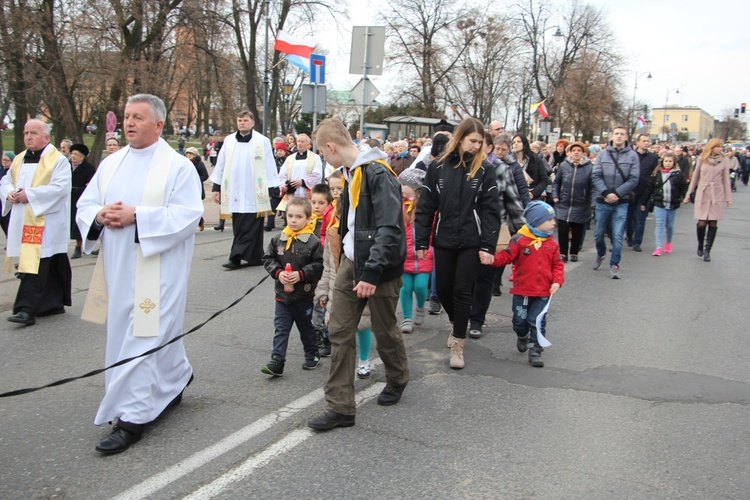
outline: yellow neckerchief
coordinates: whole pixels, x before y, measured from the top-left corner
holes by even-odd
[[[317,215],[313,213],[311,216],[311,221],[310,219],[309,225],[312,227],[313,231],[317,228],[318,224],[322,222],[322,216],[318,215]]]
[[[414,208],[414,201],[405,199],[404,201],[403,199],[403,206],[406,211],[406,213],[411,213]]]
[[[289,249],[291,245],[293,240],[297,239],[298,236],[306,234],[314,235],[314,228],[309,224],[308,224],[298,231],[294,231],[288,226],[285,227],[282,232],[283,234],[287,235],[287,242],[285,247],[285,251]]]
[[[357,208],[359,201],[359,197],[361,189],[362,179],[362,168],[368,164],[364,164],[357,167],[352,174],[350,195],[351,199],[351,207],[355,209]],[[388,163],[380,158],[374,161],[380,164],[387,168],[394,176],[398,177],[398,176]]]
[[[544,241],[548,240],[553,236],[545,237],[539,237],[534,234],[529,228],[527,224],[526,224],[520,228],[518,232],[520,234],[527,237],[532,240],[528,247],[533,246],[538,250],[541,246]]]
[[[328,231],[329,228],[334,227],[338,228],[339,227],[339,223],[338,219],[335,214],[336,213],[336,209],[337,203],[338,200],[334,199],[332,203],[333,210],[331,212],[331,217],[329,221],[328,225],[326,229]]]

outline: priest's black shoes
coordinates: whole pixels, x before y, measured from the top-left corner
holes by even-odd
[[[325,431],[333,429],[337,427],[350,427],[355,425],[355,415],[344,415],[331,411],[327,411],[322,414],[308,421],[308,427],[320,431]]]
[[[29,326],[34,325],[36,322],[35,317],[27,312],[21,311],[9,317],[6,319],[10,322],[22,324]]]
[[[225,263],[221,266],[229,270],[236,270],[241,268],[241,263],[230,260]]]
[[[123,421],[118,421],[110,435],[99,443],[96,447],[97,451],[103,454],[115,454],[126,450],[133,444],[140,440],[142,435],[144,426],[139,424],[135,424]]]

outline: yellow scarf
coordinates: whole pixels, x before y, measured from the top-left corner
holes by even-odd
[[[531,239],[531,243],[527,247],[535,246],[533,247],[538,250],[541,246],[544,241],[548,240],[553,236],[546,237],[542,237],[536,236],[529,228],[526,224],[519,229],[518,233]]]
[[[414,208],[414,201],[412,200],[404,200],[403,202],[403,206],[406,212],[407,213],[411,213]]]
[[[356,209],[358,205],[362,181],[362,169],[365,165],[361,165],[353,171],[351,182],[351,204],[352,208]],[[388,163],[381,159],[375,160],[375,162],[380,164],[387,168],[394,176],[398,177],[398,176]]]
[[[285,251],[289,249],[292,243],[292,241],[297,239],[299,235],[310,234],[314,234],[313,226],[308,224],[298,231],[293,230],[288,226],[285,227],[282,232],[283,234],[287,235],[287,242],[285,247]]]
[[[24,212],[24,218],[20,248],[18,272],[29,274],[38,274],[38,269],[41,257],[43,235],[46,221],[46,215],[35,216],[30,206],[27,202]],[[48,185],[57,161],[62,154],[52,146],[50,151],[41,157],[32,179],[30,188]],[[15,189],[26,151],[24,150],[16,156],[9,171]],[[9,256],[5,258],[4,269],[7,273],[12,271],[12,260]]]

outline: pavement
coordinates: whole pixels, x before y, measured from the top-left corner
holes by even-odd
[[[710,264],[696,257],[692,205],[679,210],[672,254],[652,258],[654,219],[648,218],[642,254],[624,248],[620,280],[611,280],[606,266],[594,272],[593,232],[588,232],[579,263],[566,263],[566,283],[553,300],[548,320],[548,339],[554,344],[544,352],[545,368],[532,368],[515,348],[507,282],[502,297],[493,299],[483,338],[467,341],[465,370],[451,371],[445,341],[450,329],[446,315],[432,316],[405,339],[412,378],[399,405],[383,408],[374,402],[386,379],[377,359],[371,379],[355,381],[359,402],[355,427],[316,434],[305,423],[325,408],[322,389],[327,377],[329,359],[313,372],[300,369],[304,356],[300,343],[293,334],[284,378],[273,379],[261,374],[260,367],[270,359],[274,297],[270,280],[185,340],[196,378],[179,406],[148,427],[143,439],[123,454],[102,457],[93,448],[110,430],[92,425],[103,392],[103,374],[22,396],[0,399],[0,498],[454,498],[569,499],[592,498],[748,498],[749,478],[750,343],[746,342],[750,236],[750,188],[740,185],[734,204],[721,222]],[[34,327],[20,327],[0,320],[0,392],[41,385],[101,367],[104,359],[105,328],[79,320],[95,259],[86,256],[73,262],[73,306],[63,315],[39,319]],[[211,231],[219,209],[207,200],[207,230],[197,233],[185,324],[186,331],[237,299],[266,275],[260,266],[224,271],[232,233]],[[0,312],[9,315],[18,282],[11,274],[0,279]]]

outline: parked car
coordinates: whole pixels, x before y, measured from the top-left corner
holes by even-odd
[[[95,124],[89,124],[85,126],[85,131],[90,134],[95,134],[98,129],[98,126]]]

